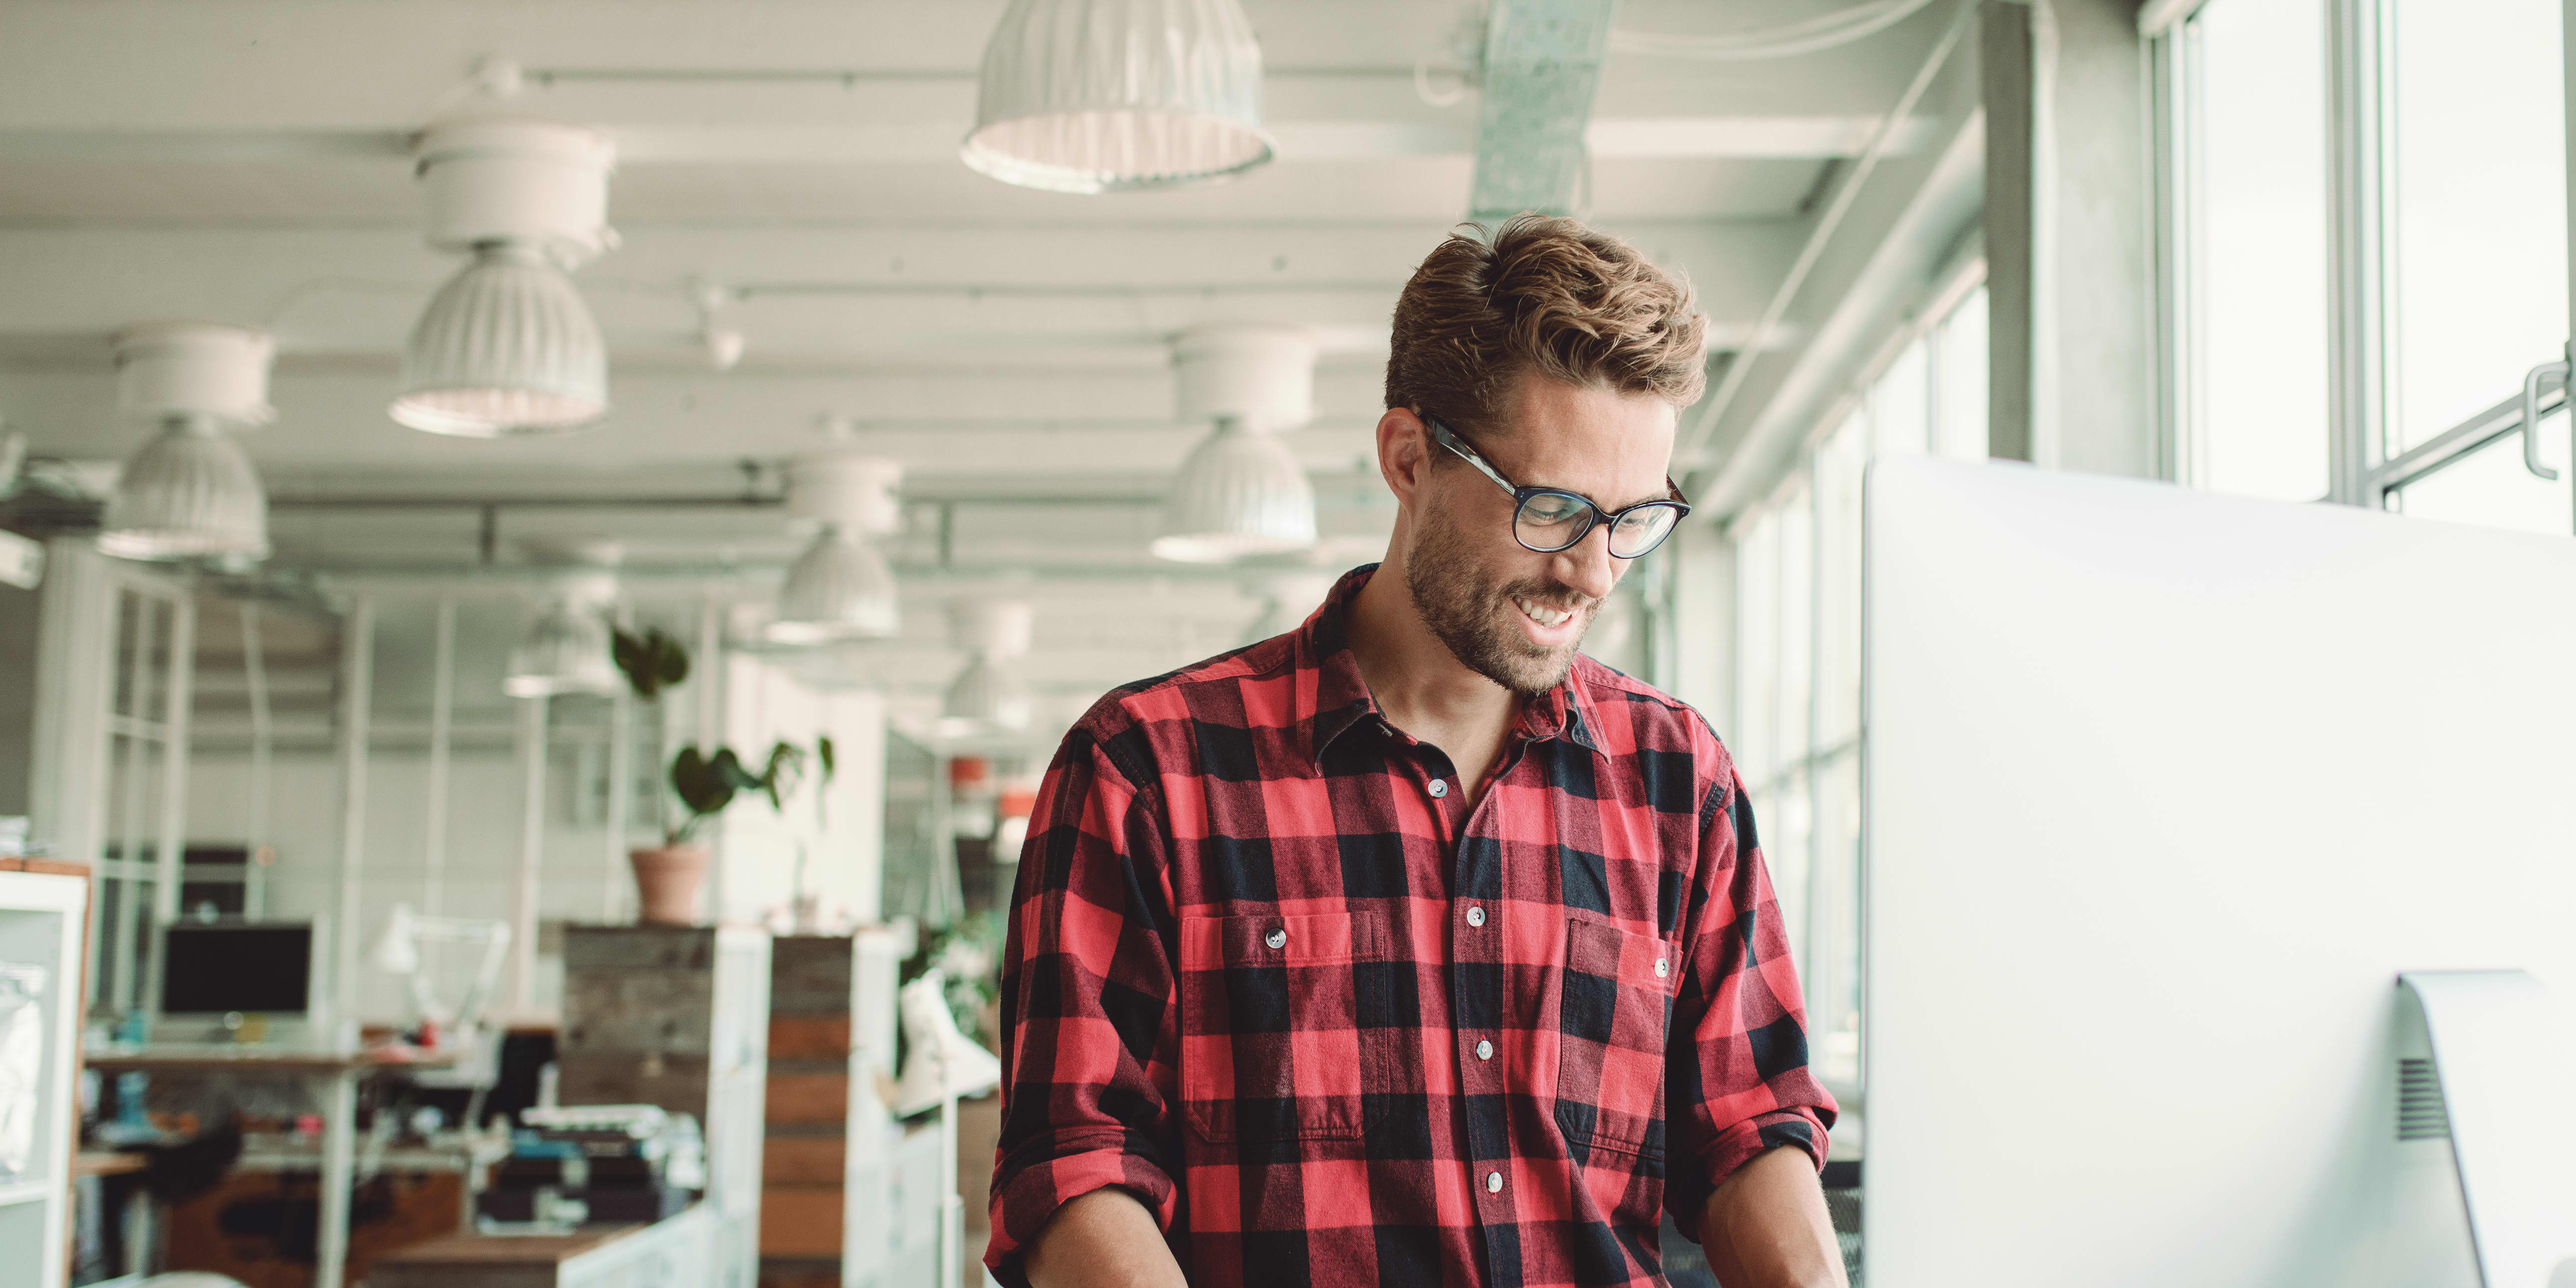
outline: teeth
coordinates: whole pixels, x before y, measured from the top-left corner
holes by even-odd
[[[1571,618],[1572,614],[1570,610],[1560,610],[1548,608],[1525,599],[1515,598],[1513,602],[1526,614],[1544,626],[1552,627],[1563,623]]]

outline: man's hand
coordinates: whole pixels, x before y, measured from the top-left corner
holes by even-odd
[[[1088,1192],[1059,1207],[1030,1246],[1024,1265],[1033,1288],[1188,1288],[1152,1213],[1130,1193],[1114,1187]]]
[[[1781,1146],[1758,1156],[1727,1178],[1711,1195],[1702,1214],[1703,1247],[1714,1275],[1723,1288],[1848,1288],[1839,1246],[1809,1154],[1795,1148]]]

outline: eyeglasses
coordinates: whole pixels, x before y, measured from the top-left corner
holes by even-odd
[[[1512,533],[1520,545],[1536,553],[1552,553],[1568,549],[1583,540],[1596,525],[1609,525],[1609,554],[1620,559],[1640,558],[1660,544],[1691,508],[1668,476],[1668,499],[1644,502],[1615,511],[1606,511],[1586,497],[1560,489],[1515,486],[1437,419],[1421,415],[1435,442],[1456,454],[1516,499]]]

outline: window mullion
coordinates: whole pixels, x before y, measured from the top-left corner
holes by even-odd
[[[2391,78],[2388,65],[2386,0],[2323,0],[2327,7],[2329,112],[2328,159],[2331,243],[2329,356],[2331,449],[2329,501],[2379,508],[2384,500],[2369,480],[2386,455],[2392,376],[2394,274],[2390,263],[2394,158],[2390,154]]]

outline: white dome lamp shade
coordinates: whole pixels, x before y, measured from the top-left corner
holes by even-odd
[[[529,621],[509,656],[502,690],[511,697],[534,698],[573,694],[609,695],[623,682],[614,667],[608,611],[617,594],[614,575],[597,572],[565,578]]]
[[[416,324],[404,351],[400,389],[389,409],[390,418],[408,427],[440,434],[487,438],[560,433],[586,428],[607,414],[607,358],[604,340],[585,302],[567,276],[529,242],[495,241],[476,248],[474,261],[438,291]]]
[[[567,433],[598,422],[608,412],[606,347],[591,312],[565,271],[616,244],[606,221],[606,185],[614,160],[614,142],[596,130],[550,121],[492,116],[444,121],[424,133],[416,164],[428,207],[427,241],[438,249],[470,253],[474,259],[432,297],[406,344],[399,390],[388,411],[397,423],[430,432],[474,438]]]
[[[971,599],[950,604],[952,642],[971,653],[970,661],[945,691],[939,732],[950,737],[1014,733],[1027,729],[1034,721],[1035,701],[1014,660],[1027,654],[1033,637],[1034,608],[1027,601]]]
[[[902,476],[899,462],[836,449],[808,453],[789,463],[788,508],[792,518],[820,523],[819,531],[788,571],[767,635],[771,642],[808,647],[893,636],[900,628],[898,588],[894,573],[868,537],[896,530],[900,510],[893,491]]]
[[[1314,491],[1299,461],[1271,432],[1311,421],[1314,341],[1302,328],[1261,324],[1222,324],[1185,331],[1174,348],[1182,419],[1213,419],[1215,431],[1186,457],[1168,499],[1161,532],[1150,546],[1157,558],[1186,563],[1226,563],[1253,556],[1286,553],[1311,547],[1317,539]]]
[[[976,123],[960,149],[967,166],[1007,183],[1041,190],[1085,194],[1178,187],[1230,178],[1269,162],[1275,149],[1260,119],[1261,50],[1237,0],[1013,0],[989,38],[980,72]]]
[[[264,490],[248,455],[226,429],[264,424],[274,416],[265,398],[273,343],[267,333],[246,328],[204,323],[152,323],[126,328],[116,339],[120,412],[156,422],[159,429],[126,462],[103,512],[99,549],[115,557],[151,560],[208,559],[220,562],[250,562],[268,554]]]

